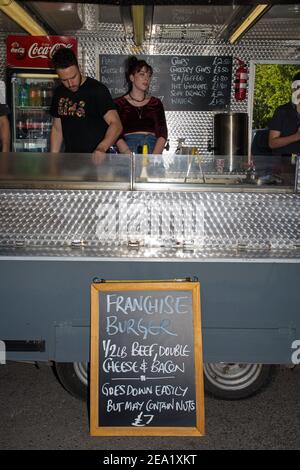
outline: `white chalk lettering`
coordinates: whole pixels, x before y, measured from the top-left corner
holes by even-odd
[[[159,350],[158,352],[159,356],[169,356],[180,357],[178,356],[184,357],[188,357],[190,353],[190,351],[188,345],[183,345],[177,344],[173,347],[171,347],[159,346]]]
[[[188,65],[189,61],[189,59],[184,57],[178,57],[176,56],[171,58],[171,64],[174,65],[186,65],[184,66]]]
[[[106,318],[106,331],[109,336],[112,336],[117,334],[122,333],[130,335],[142,336],[143,339],[147,339],[149,335],[154,336],[165,334],[173,336],[177,336],[177,333],[171,331],[170,323],[170,319],[163,319],[157,324],[154,323],[154,321],[147,321],[142,318],[138,320],[134,319],[130,319],[123,321],[119,321],[117,317],[113,315]]]
[[[156,373],[169,374],[177,372],[185,373],[185,365],[186,364],[182,363],[181,366],[169,360],[170,361],[163,362],[156,360],[154,360],[150,367],[151,372]]]
[[[177,66],[171,66],[170,69],[170,73],[185,73],[192,74],[194,69],[194,66],[181,66],[183,67]]]
[[[132,411],[141,411],[143,408],[144,402],[134,402],[134,403],[127,401],[125,404],[124,410],[127,411],[127,410]]]
[[[121,412],[122,410],[122,404],[123,406],[124,402],[118,402],[118,403],[110,399],[107,402],[107,411],[108,413],[113,412]]]
[[[126,394],[126,389],[125,385],[120,385],[112,386],[108,383],[104,383],[102,386],[101,390],[103,395],[106,396],[115,396],[113,397],[121,396]]]
[[[110,338],[109,340],[103,340],[102,344],[103,346],[105,357],[109,357],[107,356],[114,357],[118,357],[123,358],[127,357],[126,347],[127,346],[119,347],[116,345],[111,343],[111,342]]]
[[[188,387],[182,388],[181,386],[161,385],[156,385],[155,388],[155,395],[157,396],[161,396],[165,395],[169,396],[171,395],[184,397],[188,391]]]
[[[138,366],[136,362],[134,361],[118,361],[111,358],[108,358],[104,360],[102,365],[104,372],[126,373],[131,372],[137,373],[138,371]]]
[[[142,345],[138,342],[133,342],[132,344],[131,351],[131,355],[134,356],[151,357],[154,353],[156,346],[158,346],[157,343],[155,343],[149,346],[150,345]]]
[[[146,408],[145,406],[146,411],[156,411],[159,413],[166,410],[174,410],[175,408],[175,400],[173,399],[172,398],[171,402],[165,402],[161,401],[155,402],[152,400],[148,400],[146,403]]]
[[[174,297],[171,295],[167,295],[161,298],[149,295],[136,297],[124,297],[120,295],[112,294],[108,294],[106,297],[107,309],[107,313],[122,313],[125,315],[138,311],[151,315],[155,313],[172,315],[173,314],[184,314],[188,313],[188,296],[178,296]]]

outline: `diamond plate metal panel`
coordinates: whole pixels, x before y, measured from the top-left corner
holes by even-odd
[[[296,169],[295,186],[295,190],[298,194],[300,191],[300,157],[297,157],[296,165]]]
[[[177,249],[183,250],[181,256],[191,250],[216,250],[222,252],[234,249],[242,250],[294,250],[300,244],[300,196],[284,194],[172,192],[133,192],[111,191],[35,191],[25,190],[19,191],[1,190],[0,195],[0,243],[1,247],[18,246],[54,248],[65,247],[100,247],[109,257],[120,246],[119,256],[122,256],[122,246],[128,251],[128,244],[149,248],[148,256],[152,257],[167,250],[169,253]],[[153,251],[157,247],[159,251]]]

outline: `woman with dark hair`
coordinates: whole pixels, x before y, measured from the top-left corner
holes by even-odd
[[[126,80],[129,87],[128,91],[125,95],[114,100],[123,126],[123,131],[120,137],[116,142],[119,152],[124,154],[132,152],[141,153],[141,147],[146,143],[148,147],[148,153],[153,154],[161,154],[165,146],[167,139],[167,128],[164,110],[162,102],[158,98],[148,95],[148,91],[153,71],[152,67],[144,60],[140,60],[133,56],[127,60],[126,75]]]

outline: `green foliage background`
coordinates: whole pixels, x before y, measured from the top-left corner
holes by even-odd
[[[286,64],[256,64],[255,71],[255,79],[253,113],[253,129],[258,129],[267,127],[268,123],[277,107],[291,100],[291,79],[300,69],[300,65]]]

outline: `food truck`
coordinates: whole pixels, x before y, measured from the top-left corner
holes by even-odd
[[[278,363],[296,365],[300,331],[299,302],[300,250],[299,155],[274,156],[267,144],[258,150],[253,145],[253,139],[265,130],[267,117],[260,116],[267,107],[261,97],[259,77],[277,72],[285,86],[300,68],[300,9],[298,4],[227,2],[156,2],[151,5],[132,5],[128,2],[72,2],[12,1],[8,7],[0,1],[2,64],[0,72],[7,87],[7,100],[11,107],[12,153],[0,155],[0,340],[5,346],[7,360],[53,364],[61,383],[75,396],[86,397],[89,382],[90,286],[94,279],[125,280],[199,279],[200,284],[205,390],[220,398],[237,399],[252,395],[268,383]],[[124,94],[124,59],[131,55],[145,56],[154,69],[151,94],[160,97],[164,105],[168,127],[168,143],[162,155],[117,154],[114,147],[101,165],[95,165],[88,154],[49,154],[49,97],[57,79],[52,69],[45,78],[27,71],[22,74],[22,61],[34,44],[45,44],[51,36],[76,40],[80,66],[84,74],[103,81],[114,97]],[[7,74],[7,38],[16,35],[9,43],[19,62],[19,75]],[[9,8],[24,9],[17,23]],[[26,38],[28,46],[21,46],[22,36]],[[30,23],[21,21],[29,15]]]

